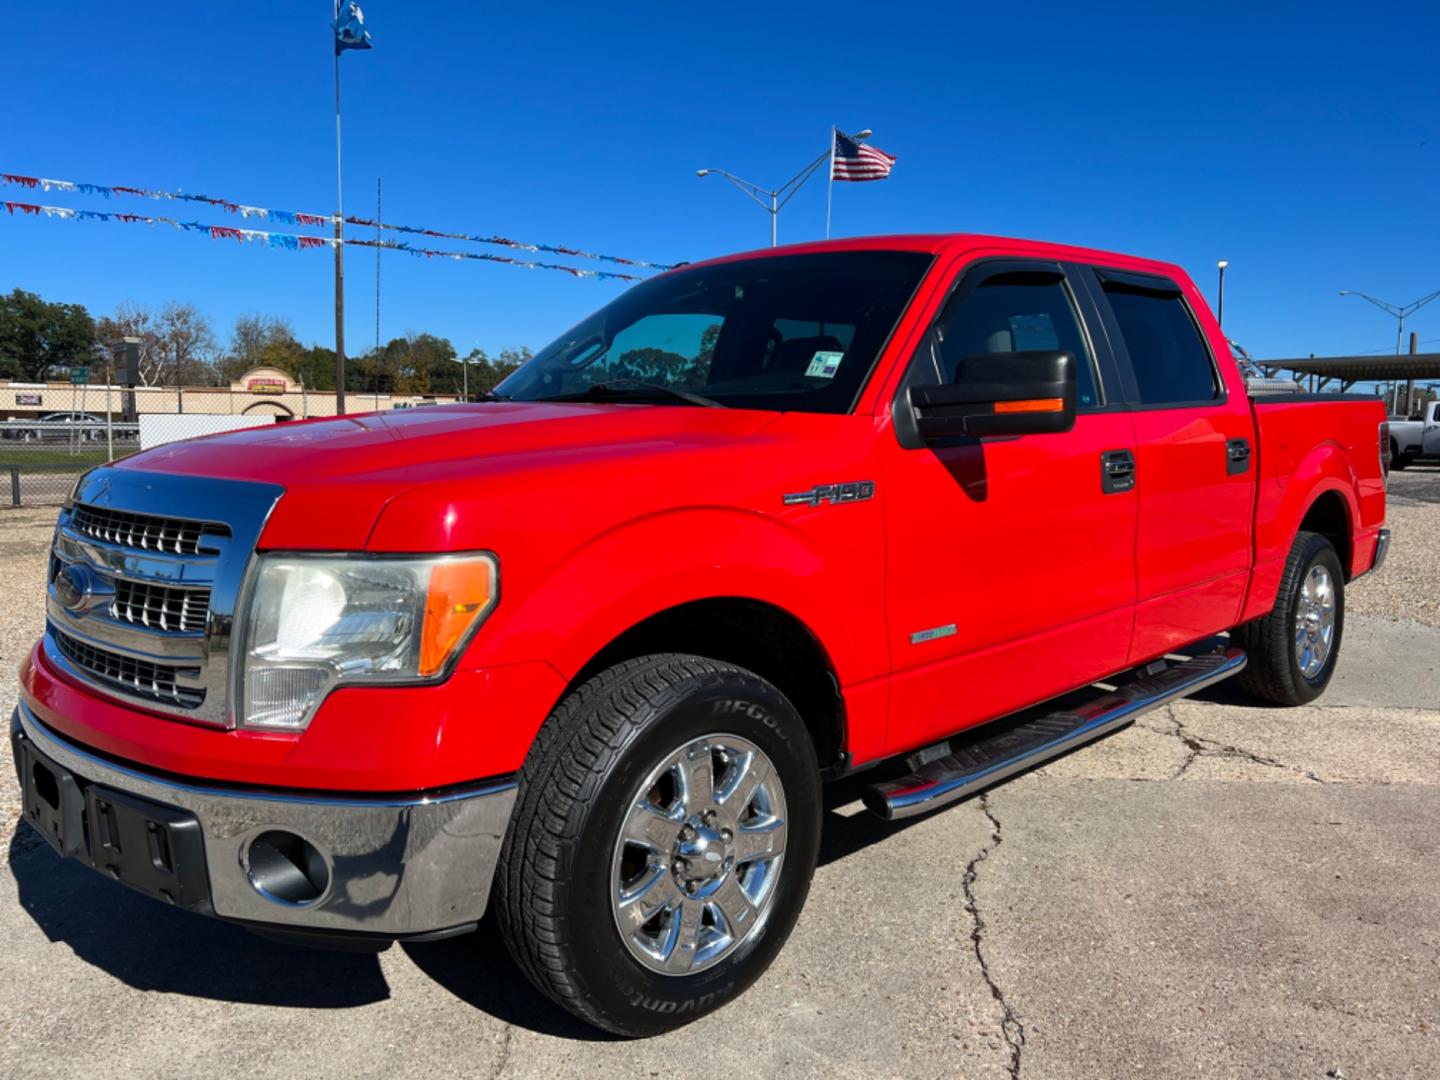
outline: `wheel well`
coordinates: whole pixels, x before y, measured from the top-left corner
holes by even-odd
[[[743,598],[714,598],[684,604],[659,613],[629,629],[604,648],[577,673],[565,693],[607,668],[631,658],[656,653],[688,653],[744,667],[775,685],[797,709],[811,734],[821,769],[841,764],[845,745],[843,704],[837,679],[819,642],[804,624],[788,612],[771,604]]]
[[[1325,536],[1335,548],[1340,557],[1347,581],[1351,572],[1351,529],[1350,518],[1346,504],[1338,493],[1330,491],[1320,495],[1307,511],[1299,527],[1300,531],[1309,531]]]

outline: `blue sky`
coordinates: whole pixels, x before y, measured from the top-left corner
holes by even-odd
[[[1347,287],[1405,303],[1440,287],[1440,67],[1440,10],[1432,4],[1189,5],[1180,10],[1081,4],[787,5],[778,12],[742,5],[442,4],[370,0],[363,5],[376,48],[344,55],[346,211],[371,216],[377,175],[384,178],[385,219],[456,231],[492,233],[662,261],[695,259],[767,243],[768,216],[717,177],[696,179],[695,168],[716,165],[766,184],[779,184],[824,147],[829,126],[874,128],[874,143],[900,158],[890,181],[834,187],[835,234],[965,230],[1074,242],[1177,261],[1214,297],[1215,259],[1228,257],[1226,329],[1258,356],[1382,351],[1393,346],[1395,322],[1363,301],[1335,295]],[[6,90],[0,172],[200,192],[254,205],[329,212],[336,196],[328,1],[271,3],[10,4],[0,45]],[[238,313],[260,311],[287,317],[305,341],[332,342],[332,270],[328,253],[274,251],[157,228],[0,217],[0,290],[19,286],[105,314],[121,301],[190,300],[211,315],[222,338]],[[386,255],[383,272],[382,335],[427,330],[449,336],[459,349],[543,343],[621,288],[547,272]],[[347,263],[350,352],[374,342],[374,253],[353,248]],[[781,242],[823,234],[826,186],[817,178],[781,214]],[[86,208],[171,213],[187,205],[6,190],[4,197]],[[1440,350],[1440,300],[1407,326]],[[217,209],[194,207],[192,217],[226,226],[243,223]]]

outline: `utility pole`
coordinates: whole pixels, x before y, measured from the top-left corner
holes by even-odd
[[[114,461],[113,446],[113,417],[111,397],[111,389],[114,378],[113,358],[108,352],[105,360],[106,382],[106,421],[107,461]]]
[[[341,141],[340,52],[336,47],[334,60],[337,184],[337,210],[335,218],[334,254],[335,258],[335,330],[337,415],[346,414],[345,381],[343,224],[343,191]],[[339,20],[340,0],[335,0],[334,15],[337,25]]]
[[[381,226],[381,205],[382,179],[377,177],[377,191],[375,239],[376,243],[375,253],[376,261],[375,340],[375,353],[377,364],[380,351],[381,331]]]
[[[1406,379],[1405,403],[1405,415],[1410,416],[1414,410],[1414,381],[1412,377]],[[1409,354],[1413,356],[1418,352],[1418,332],[1411,331],[1409,339]]]

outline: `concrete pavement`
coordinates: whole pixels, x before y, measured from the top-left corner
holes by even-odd
[[[775,968],[737,1003],[679,1033],[638,1043],[607,1039],[577,1025],[523,982],[490,929],[470,938],[394,949],[378,957],[295,950],[148,901],[55,856],[24,827],[10,840],[9,873],[0,878],[0,1056],[7,1076],[133,1075],[372,1076],[754,1075],[1044,1077],[1170,1076],[1436,1077],[1440,1068],[1440,629],[1354,616],[1334,687],[1314,708],[1255,709],[1221,687],[967,803],[898,828],[874,819],[853,804],[854,785],[832,791],[821,865],[803,918]]]

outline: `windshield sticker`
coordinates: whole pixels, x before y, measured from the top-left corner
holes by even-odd
[[[1013,341],[1013,348],[1017,351],[1050,350],[1058,350],[1060,346],[1057,332],[1048,313],[1041,312],[1033,314],[1013,315],[1009,317]]]
[[[815,377],[827,379],[834,378],[843,359],[844,353],[835,351],[816,351],[805,373],[807,377]]]

